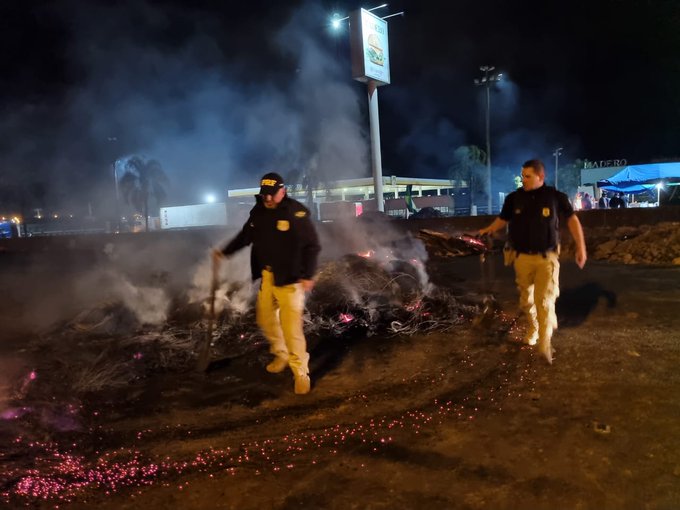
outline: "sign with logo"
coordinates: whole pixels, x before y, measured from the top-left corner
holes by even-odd
[[[372,80],[381,85],[390,84],[388,36],[387,22],[364,9],[360,9],[350,15],[350,37],[352,60],[352,77],[359,81],[365,82]]]

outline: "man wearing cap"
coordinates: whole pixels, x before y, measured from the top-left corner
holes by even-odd
[[[290,367],[295,379],[294,389],[296,394],[307,394],[311,386],[308,367],[309,355],[306,350],[302,316],[304,311],[305,292],[312,291],[320,246],[308,209],[298,202],[287,196],[283,179],[278,173],[267,173],[260,181],[260,192],[247,220],[239,234],[221,250],[214,250],[213,256],[218,260],[252,244],[251,257],[252,280],[262,279],[256,305],[256,318],[258,325],[270,343],[270,352],[275,356],[273,361],[267,365],[266,370],[272,373],[278,373]]]
[[[566,219],[567,226],[575,242],[575,261],[579,268],[583,268],[587,258],[586,247],[582,227],[566,195],[553,187],[545,185],[545,168],[540,160],[534,159],[523,163],[521,173],[522,187],[507,196],[500,213],[490,225],[480,230],[479,235],[491,234],[509,224],[509,240],[517,284],[520,294],[520,306],[528,321],[528,330],[524,340],[529,345],[538,344],[539,350],[551,364],[553,352],[551,342],[553,330],[558,327],[555,312],[555,303],[559,293],[559,218]]]

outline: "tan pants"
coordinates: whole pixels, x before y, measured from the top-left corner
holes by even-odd
[[[305,293],[300,283],[278,287],[274,285],[274,273],[263,269],[261,286],[258,294],[256,308],[256,317],[257,323],[270,344],[270,352],[276,356],[287,360],[290,368],[296,376],[308,375],[309,371],[308,367],[309,355],[306,351],[306,341],[304,336],[302,316],[304,312]]]
[[[555,303],[559,293],[559,270],[560,266],[558,254],[554,252],[548,252],[545,256],[541,255],[518,254],[514,262],[516,281],[520,295],[520,306],[527,319],[529,329],[528,336],[538,333],[538,345],[546,343],[550,345],[553,330],[557,328],[557,320],[555,310]]]

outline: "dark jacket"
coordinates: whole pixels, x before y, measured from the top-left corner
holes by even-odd
[[[251,209],[249,218],[238,235],[222,250],[225,255],[230,255],[252,243],[251,268],[253,281],[260,278],[263,269],[269,266],[274,274],[275,286],[282,286],[294,283],[301,279],[312,279],[316,271],[318,255],[321,249],[316,231],[310,217],[309,210],[297,201],[286,196],[275,209],[266,209],[261,198],[258,194],[256,198],[256,205]]]
[[[553,187],[544,185],[535,190],[527,191],[521,188],[509,194],[506,198],[499,217],[509,223],[509,234],[510,242],[515,251],[525,253],[543,253],[556,250],[559,244],[559,218],[569,218],[574,212],[567,196]]]

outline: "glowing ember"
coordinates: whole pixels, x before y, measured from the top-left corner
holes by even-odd
[[[471,245],[477,246],[479,248],[485,252],[487,248],[484,242],[480,238],[468,235],[462,235],[461,234],[460,239],[467,243]]]
[[[418,300],[414,302],[406,305],[405,308],[407,311],[412,312],[419,310],[423,307],[423,305],[422,300]]]
[[[341,313],[339,316],[339,320],[343,323],[349,323],[353,321],[354,320],[354,316],[352,314],[346,313]]]
[[[530,372],[531,361],[527,360],[525,369],[503,361],[494,371],[494,376],[485,390],[479,387],[473,393],[453,400],[435,399],[421,408],[404,411],[401,415],[369,417],[365,422],[339,423],[320,429],[255,440],[234,446],[213,447],[196,453],[187,458],[174,459],[170,457],[152,458],[135,448],[122,448],[90,458],[70,450],[78,448],[78,444],[70,442],[65,452],[60,444],[35,442],[21,437],[15,439],[14,446],[23,448],[33,461],[30,469],[5,469],[5,478],[15,481],[0,492],[0,500],[13,507],[26,506],[39,501],[70,502],[95,491],[109,495],[120,490],[160,484],[166,486],[176,483],[178,490],[188,488],[189,482],[177,478],[200,471],[212,478],[218,473],[234,476],[241,474],[259,475],[267,471],[274,473],[317,464],[344,452],[361,451],[381,456],[383,449],[394,443],[412,442],[413,437],[427,432],[427,427],[437,427],[447,419],[470,421],[475,419],[479,410],[502,411],[500,401],[514,396],[522,398],[522,393],[516,390],[519,381],[531,383]],[[447,367],[438,373],[402,379],[405,384],[439,388],[455,373],[465,372],[475,367],[475,357],[467,351],[456,367]],[[360,393],[348,397],[345,401],[369,405],[372,399],[382,400],[386,396],[379,394],[370,396]],[[138,431],[133,442],[139,440],[152,430]],[[193,430],[183,430],[188,437]]]
[[[5,409],[0,415],[0,419],[6,420],[10,420],[17,419],[33,410],[29,407],[21,407],[19,408],[13,408]]]
[[[372,258],[375,254],[376,253],[372,250],[368,250],[363,252],[358,252],[357,255],[364,258]]]

